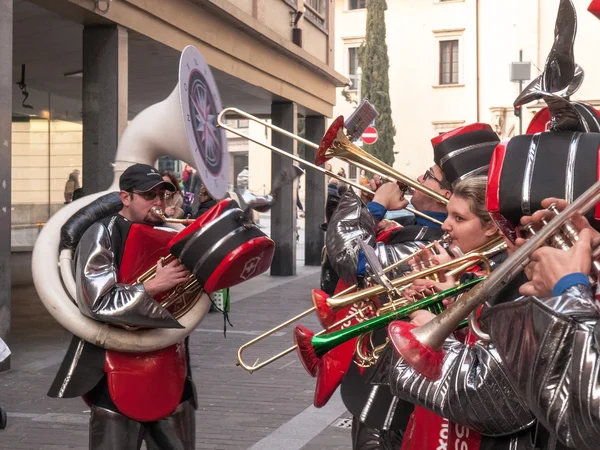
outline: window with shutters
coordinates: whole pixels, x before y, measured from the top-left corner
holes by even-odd
[[[442,85],[459,84],[459,39],[454,39],[452,40],[441,40],[439,43],[439,84]]]

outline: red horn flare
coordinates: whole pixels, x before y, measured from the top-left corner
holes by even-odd
[[[436,351],[429,347],[421,343],[411,331],[416,326],[407,322],[399,321],[394,321],[388,327],[388,336],[398,354],[415,370],[428,379],[434,381],[440,379],[444,355],[442,350]]]
[[[312,292],[312,298],[313,304],[316,309],[317,315],[322,326],[326,329],[335,323],[336,315],[327,302],[328,297],[329,298],[328,294],[321,290],[313,289]]]
[[[326,404],[337,389],[341,383],[351,364],[354,357],[357,338],[353,338],[337,346],[324,355],[317,368],[317,378],[313,403],[316,408],[321,408]]]
[[[295,327],[293,334],[294,342],[297,346],[297,351],[299,359],[308,373],[313,377],[317,376],[318,366],[321,360],[317,355],[312,344],[313,332],[304,326],[299,325]]]
[[[316,154],[315,163],[317,165],[321,165],[325,163],[330,157],[326,156],[326,151],[330,148],[338,133],[338,130],[344,126],[344,117],[339,115],[333,122],[325,134],[321,141],[318,149]]]

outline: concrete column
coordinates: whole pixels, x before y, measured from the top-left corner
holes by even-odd
[[[326,182],[326,176],[319,172],[308,168],[305,175],[305,187],[306,191],[305,200],[305,209],[306,213],[305,226],[305,265],[310,266],[321,266],[321,254],[324,243],[324,233],[319,227],[325,220]],[[326,119],[322,116],[307,116],[305,120],[305,135],[307,140],[317,143],[321,141],[326,129]],[[314,162],[316,155],[316,149],[305,147],[306,159],[310,162]]]
[[[127,125],[128,111],[128,31],[120,26],[85,26],[83,32],[83,174],[83,187],[85,194],[91,194],[108,188],[113,180],[113,169],[111,165],[114,161],[119,138]]]
[[[281,192],[279,200],[271,211],[271,238],[275,241],[276,247],[271,269],[271,275],[278,276],[290,276],[296,274],[296,205],[297,193],[295,184],[284,187]],[[272,124],[276,126],[297,134],[297,104],[288,102],[286,103],[273,103],[271,109]],[[295,155],[297,154],[297,141],[273,131],[271,140],[273,145]],[[273,180],[283,169],[291,166],[293,162],[291,159],[272,153],[271,179],[273,185]]]
[[[13,0],[0,0],[0,337],[10,345],[9,338],[11,326],[11,276],[10,269],[11,247],[11,142],[12,120],[12,78],[13,56]],[[4,363],[0,364],[0,371],[10,370],[10,357]]]

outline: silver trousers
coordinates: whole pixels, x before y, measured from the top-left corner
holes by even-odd
[[[98,406],[91,406],[89,445],[89,450],[139,450],[144,441],[148,450],[195,450],[195,411],[191,401],[187,401],[180,404],[170,416],[155,422],[139,422],[123,415]]]

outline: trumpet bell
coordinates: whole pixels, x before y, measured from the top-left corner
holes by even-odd
[[[445,353],[440,350],[437,351],[422,344],[411,331],[417,327],[409,322],[395,321],[388,326],[388,337],[396,352],[404,358],[411,361],[411,366],[427,379],[432,380],[436,380],[440,378],[441,374],[442,364]]]
[[[331,148],[334,142],[339,139],[346,139],[350,145],[354,145],[343,135],[344,117],[339,115],[332,123],[322,139],[316,153],[315,164],[321,166],[328,160],[334,157],[331,153]]]
[[[360,168],[374,172],[396,182],[401,185],[410,187],[427,195],[444,205],[448,204],[448,199],[439,193],[428,188],[417,181],[401,173],[355,145],[348,138],[344,133],[344,120],[343,116],[339,116],[332,123],[322,139],[318,147],[315,162],[316,165],[321,165],[330,159],[335,157],[343,159]]]
[[[329,295],[323,291],[318,289],[312,289],[312,301],[319,320],[323,328],[328,328],[335,323],[335,312],[331,308],[327,302]]]
[[[317,351],[312,344],[312,340],[314,336],[314,333],[306,327],[298,324],[294,329],[293,336],[294,342],[297,347],[298,356],[304,368],[312,377],[316,377],[320,360],[320,358],[324,354],[317,354]]]

